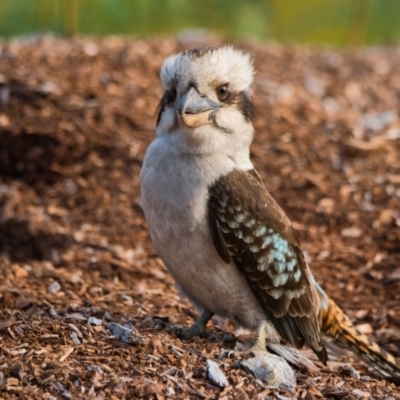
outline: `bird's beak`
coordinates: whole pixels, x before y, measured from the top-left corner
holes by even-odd
[[[204,96],[200,95],[198,91],[192,86],[181,98],[178,102],[178,112],[180,115],[184,124],[189,127],[196,127],[207,124],[213,124],[214,111],[220,107],[220,105]]]

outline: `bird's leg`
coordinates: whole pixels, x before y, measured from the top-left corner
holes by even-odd
[[[187,328],[183,328],[178,326],[168,326],[166,329],[169,333],[174,332],[177,337],[184,339],[189,339],[195,336],[204,336],[206,330],[206,326],[209,320],[213,317],[214,313],[206,308],[194,324]]]
[[[245,350],[240,351],[230,350],[225,350],[221,352],[219,356],[220,358],[225,357],[234,357],[247,355],[257,351],[266,351],[267,332],[268,324],[263,320],[258,327],[255,334],[255,338],[253,343],[251,347]]]

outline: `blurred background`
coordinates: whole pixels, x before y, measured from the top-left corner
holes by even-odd
[[[377,44],[390,44],[400,41],[400,0],[306,0],[302,1],[284,0],[204,0],[200,1],[180,0],[0,0],[0,36],[12,36],[51,31],[57,34],[87,34],[94,35],[115,34],[144,35],[177,34],[184,30],[199,27],[221,34],[226,37],[252,37],[262,40],[269,39],[302,44],[328,44],[338,46],[355,46]]]

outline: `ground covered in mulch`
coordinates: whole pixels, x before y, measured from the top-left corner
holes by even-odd
[[[226,323],[209,323],[209,337],[184,342],[159,329],[160,322],[188,325],[196,318],[196,311],[185,301],[180,300],[171,278],[153,249],[139,203],[140,199],[138,176],[145,151],[154,134],[156,107],[162,92],[157,73],[163,60],[168,54],[196,45],[188,39],[127,40],[119,38],[59,40],[47,36],[0,42],[0,398],[75,398],[124,399],[144,397],[154,398],[285,399],[294,395],[284,390],[270,389],[230,359],[218,360],[216,354],[252,337]],[[307,258],[317,279],[360,329],[397,357],[400,352],[400,48],[375,48],[353,51],[314,50],[244,42],[235,44],[253,55],[257,72],[254,87],[254,99],[258,113],[252,159],[270,191],[290,217],[301,238]],[[339,353],[316,374],[297,371],[297,399],[335,398],[400,399],[400,388],[382,380],[349,353]],[[216,360],[230,385],[220,389],[207,375],[206,359]],[[346,366],[351,365],[360,373],[360,378]],[[133,329],[126,335],[121,326]]]

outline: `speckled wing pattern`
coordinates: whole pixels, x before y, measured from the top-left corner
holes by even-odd
[[[320,341],[319,306],[319,298],[310,281],[311,277],[296,235],[288,218],[266,189],[255,170],[247,171],[235,170],[220,178],[209,190],[209,224],[214,244],[221,258],[228,263],[233,259],[237,266],[245,276],[252,290],[267,316],[283,338],[298,348],[302,347],[305,341],[325,364],[327,358],[326,351]]]

